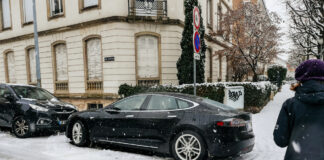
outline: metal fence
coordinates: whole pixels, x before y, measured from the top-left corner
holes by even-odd
[[[132,16],[151,16],[166,17],[167,15],[167,0],[128,0],[129,11],[129,15]]]

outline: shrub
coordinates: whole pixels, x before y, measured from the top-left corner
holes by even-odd
[[[277,87],[268,82],[257,82],[259,83],[243,82],[239,83],[233,82],[223,82],[225,83],[219,82],[221,83],[209,83],[197,84],[197,94],[198,96],[207,98],[223,103],[224,98],[225,94],[224,91],[225,86],[243,86],[245,91],[244,100],[244,107],[246,111],[250,111],[255,112],[254,110],[260,111],[270,100],[271,91],[277,92]],[[119,87],[119,92],[118,92],[121,97],[125,97],[133,95],[138,93],[153,92],[174,92],[188,94],[193,94],[193,85],[189,84],[190,85],[181,85],[177,86],[167,85],[155,86],[151,87],[131,86],[127,84],[124,84]]]
[[[268,75],[269,81],[270,81],[274,84],[275,84],[280,88],[282,85],[283,80],[285,80],[286,79],[287,69],[282,66],[278,65],[273,65],[269,67],[267,73],[268,71]]]

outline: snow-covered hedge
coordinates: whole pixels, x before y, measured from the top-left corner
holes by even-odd
[[[245,110],[255,112],[254,110],[260,111],[270,100],[271,91],[276,92],[278,88],[274,85],[269,82],[218,82],[216,83],[209,83],[197,84],[197,95],[201,97],[206,97],[217,101],[223,103],[224,97],[224,90],[225,86],[243,86],[245,91]],[[165,85],[149,87],[141,86],[131,86],[127,84],[124,84],[119,87],[119,94],[121,97],[125,97],[133,95],[138,93],[153,92],[175,92],[189,94],[193,94],[193,84],[181,85]]]

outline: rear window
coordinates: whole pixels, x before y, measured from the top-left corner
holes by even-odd
[[[235,110],[235,109],[229,106],[213,100],[207,98],[203,98],[205,99],[202,99],[202,102],[206,103],[212,106],[225,110]]]

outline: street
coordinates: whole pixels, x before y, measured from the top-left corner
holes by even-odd
[[[7,131],[0,131],[0,160],[61,160],[65,159],[74,160],[90,160],[88,159],[103,160],[111,159],[118,160],[155,160],[170,159],[149,154],[135,153],[129,153],[123,150],[106,148],[79,148],[70,144],[68,139],[63,134],[46,137],[37,137],[25,139],[20,139],[16,138]],[[243,155],[236,159],[253,160],[265,160],[263,159],[274,160],[283,159],[285,151],[285,149],[278,148],[273,141],[273,137],[272,135],[278,114],[284,101],[293,96],[293,92],[289,90],[289,84],[282,87],[282,92],[278,93],[275,97],[260,113],[253,116],[253,126],[256,137],[256,142],[254,150],[250,153]]]

